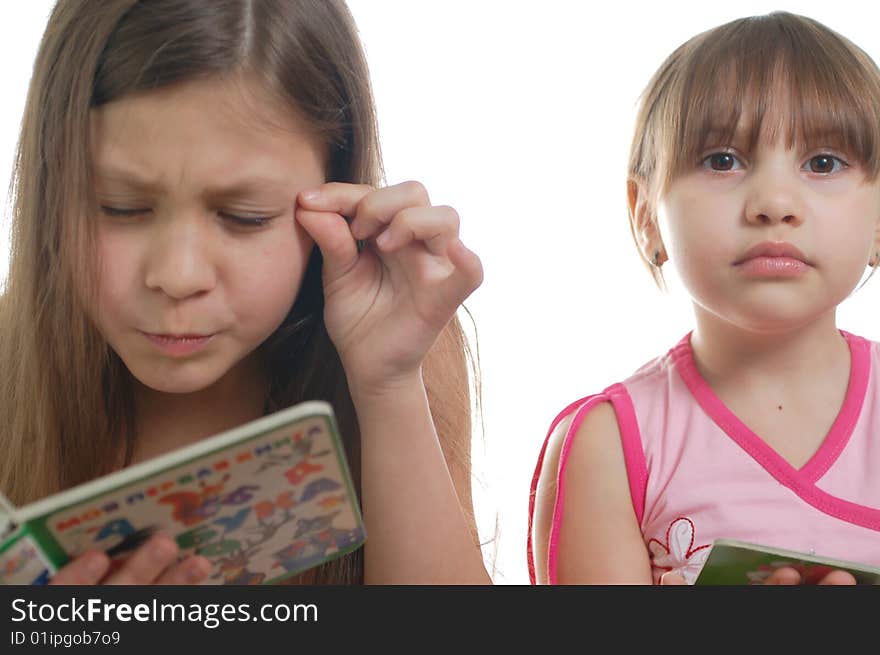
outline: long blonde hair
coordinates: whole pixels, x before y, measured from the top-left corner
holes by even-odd
[[[293,106],[328,149],[327,180],[378,185],[383,177],[373,98],[366,63],[352,17],[342,0],[111,0],[100,2],[60,0],[53,9],[35,62],[14,169],[11,258],[6,290],[0,301],[0,489],[16,503],[27,502],[109,472],[119,464],[111,454],[124,450],[126,464],[132,455],[133,424],[131,375],[87,317],[86,306],[96,291],[93,217],[96,213],[88,138],[90,109],[135,92],[246,69],[260,76],[267,88]],[[327,399],[336,411],[356,486],[360,491],[360,438],[355,414],[339,358],[324,328],[320,252],[315,248],[295,304],[279,330],[259,348],[271,381],[267,412],[307,399]],[[467,342],[457,318],[443,332],[426,360],[423,372],[441,444],[471,433]],[[363,581],[362,550],[315,570],[308,581],[343,583]],[[445,453],[469,470],[469,452]]]
[[[867,54],[849,40],[813,19],[784,12],[775,12],[767,15],[738,19],[696,35],[674,51],[657,70],[641,97],[628,165],[629,181],[648,191],[649,214],[656,210],[656,203],[673,180],[685,170],[695,166],[711,135],[722,142],[731,140],[738,128],[744,129],[751,149],[762,136],[770,140],[781,134],[787,146],[805,148],[819,144],[839,147],[860,163],[869,179],[874,180],[880,172],[880,70]],[[638,237],[637,217],[630,211],[630,224],[634,238]],[[658,284],[662,281],[659,265],[650,267]],[[764,120],[772,114],[777,121]]]

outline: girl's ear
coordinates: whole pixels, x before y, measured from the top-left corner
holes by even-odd
[[[873,268],[880,266],[880,219],[878,219],[875,229],[872,253],[868,265]]]
[[[668,258],[662,241],[656,216],[649,201],[649,195],[647,185],[643,182],[631,177],[627,183],[627,189],[629,212],[632,231],[643,258],[652,266],[659,268]]]

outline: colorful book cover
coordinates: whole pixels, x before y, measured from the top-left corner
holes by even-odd
[[[0,495],[0,582],[7,584],[43,584],[66,562],[89,548],[103,548],[111,557],[111,571],[119,567],[132,550],[158,530],[176,538],[182,557],[199,553],[214,563],[207,584],[267,584],[279,581],[359,548],[367,537],[331,406],[322,402],[307,402],[278,412],[216,436],[17,509]]]
[[[762,584],[777,568],[790,567],[798,571],[805,584],[816,584],[833,570],[845,570],[852,574],[857,584],[872,585],[880,584],[880,568],[860,563],[822,557],[810,554],[742,542],[734,540],[720,539],[714,541],[709,554],[695,582],[698,585],[739,585]]]

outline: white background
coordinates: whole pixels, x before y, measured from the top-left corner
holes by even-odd
[[[670,294],[660,293],[640,263],[630,239],[625,206],[624,175],[636,100],[653,71],[676,46],[699,32],[735,18],[782,9],[811,16],[845,35],[880,61],[876,11],[867,2],[736,2],[592,3],[561,0],[526,2],[511,0],[349,0],[368,55],[376,97],[388,182],[418,179],[428,187],[434,203],[454,205],[462,217],[462,238],[483,260],[486,281],[467,303],[476,320],[483,377],[484,431],[476,447],[477,503],[482,532],[490,536],[498,519],[498,538],[486,550],[487,560],[495,559],[497,584],[526,584],[525,544],[528,491],[535,461],[550,420],[569,402],[625,378],[633,369],[672,346],[691,326],[689,302],[667,266]],[[0,107],[0,180],[7,181],[33,58],[52,3],[46,0],[0,4],[0,78],[5,99]],[[841,306],[840,327],[880,340],[877,321],[878,277]],[[0,234],[0,279],[5,278],[8,243],[6,224]]]

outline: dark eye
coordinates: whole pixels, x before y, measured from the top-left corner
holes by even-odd
[[[835,172],[841,169],[845,164],[837,157],[827,154],[822,154],[811,158],[808,162],[809,170],[815,173],[821,173],[825,174]]]
[[[718,152],[710,155],[704,160],[703,165],[715,171],[730,171],[736,169],[740,163],[736,156],[728,152]]]

